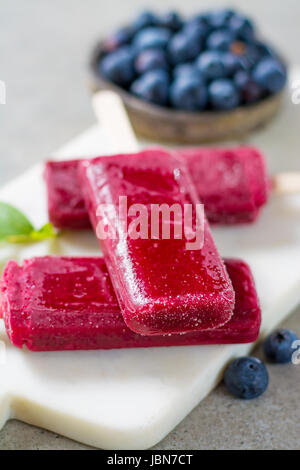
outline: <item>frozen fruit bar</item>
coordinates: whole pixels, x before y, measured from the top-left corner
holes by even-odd
[[[185,159],[198,193],[199,198],[204,203],[206,214],[210,222],[221,224],[233,224],[253,222],[257,217],[262,207],[267,201],[270,184],[267,174],[263,155],[256,148],[244,147],[235,148],[196,148],[177,151],[181,157]]]
[[[179,346],[190,345],[244,343],[255,341],[258,337],[261,319],[259,304],[250,268],[241,260],[226,260],[225,264],[235,290],[236,300],[234,313],[230,321],[221,328],[210,331],[161,336],[144,336],[134,333],[125,325],[103,258],[83,258],[46,257],[26,260],[20,268],[14,260],[9,262],[4,271],[2,281],[2,295],[0,299],[0,310],[3,314],[9,338],[14,345],[20,347],[24,346],[33,351],[107,349],[140,347]]]
[[[171,208],[175,203],[183,215],[186,207],[193,207],[193,217],[189,227],[191,233],[196,224],[195,207],[199,202],[185,166],[181,160],[162,150],[156,149],[129,155],[118,155],[93,159],[81,162],[79,170],[81,185],[94,229],[97,234],[100,224],[110,225],[110,235],[99,240],[101,245],[112,281],[119,300],[125,323],[135,332],[146,335],[180,333],[197,330],[201,331],[222,326],[232,317],[234,303],[234,294],[229,277],[212,238],[208,224],[204,216],[203,230],[204,242],[202,249],[188,249],[186,236],[176,238],[173,233],[167,238],[162,238],[162,228],[169,224],[166,217],[159,221],[160,233],[152,231],[152,224],[155,220],[152,211],[153,205]],[[130,229],[139,216],[132,215],[131,211],[137,209],[143,219],[140,238],[130,233]],[[125,197],[127,206],[125,220],[128,230],[128,236],[122,236],[124,232],[124,221],[114,215],[125,210],[119,204]],[[182,223],[172,219],[169,228],[180,226],[184,232]],[[109,207],[108,213],[104,213],[99,209]],[[110,236],[115,233],[121,236]]]
[[[77,174],[78,170],[78,160],[74,160],[63,162],[47,162],[45,170],[45,178],[47,186],[49,220],[58,228],[63,229],[83,229],[90,228],[90,222],[80,188]]]
[[[233,224],[253,222],[257,217],[262,207],[267,201],[270,183],[267,174],[263,155],[256,148],[244,147],[235,148],[197,148],[177,151],[186,160],[200,199],[205,205],[206,214],[210,222],[221,224]],[[68,161],[64,162],[47,162],[46,170],[49,210],[49,217],[52,223],[59,228],[71,229],[76,228],[90,228],[90,223],[85,206],[82,193],[79,186],[77,171],[80,161]]]

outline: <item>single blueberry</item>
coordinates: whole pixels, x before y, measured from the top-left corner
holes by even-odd
[[[226,369],[224,378],[225,384],[231,393],[238,398],[247,399],[254,399],[264,393],[268,386],[269,380],[268,373],[265,364],[257,358],[251,357],[242,357],[232,361]]]
[[[138,32],[134,39],[133,44],[137,52],[139,52],[145,49],[154,48],[164,48],[166,47],[171,36],[171,32],[166,28],[154,27],[148,27]]]
[[[238,71],[243,69],[243,66],[239,56],[236,55],[230,52],[225,52],[222,56],[222,60],[225,68],[225,73],[226,77],[230,77],[232,76]]]
[[[260,49],[255,43],[251,44],[246,45],[245,54],[249,62],[251,67],[254,67],[262,58],[263,57]]]
[[[227,79],[217,79],[219,80],[212,81],[208,89],[210,103],[213,109],[220,110],[229,110],[234,108],[238,106],[240,101],[240,96],[239,92],[237,88],[231,80]]]
[[[149,11],[142,11],[137,17],[133,23],[132,28],[133,28],[135,32],[137,32],[142,29],[146,28],[150,26],[155,26],[158,24],[158,20],[156,15],[153,12]]]
[[[115,32],[106,38],[103,44],[103,48],[105,52],[111,52],[115,50],[124,45],[125,45],[129,44],[132,38],[132,32],[131,28],[123,28]]]
[[[161,49],[146,49],[137,55],[135,62],[135,68],[138,74],[142,74],[152,69],[168,69],[168,64],[165,52]]]
[[[234,14],[233,10],[227,9],[219,9],[207,13],[206,15],[206,19],[208,23],[212,29],[218,29],[223,28],[227,26],[229,21]]]
[[[185,22],[184,28],[183,26],[182,32],[194,38],[197,40],[202,42],[206,37],[208,33],[208,29],[206,25],[198,21],[191,21],[186,23]]]
[[[199,78],[200,77],[200,73],[199,72],[196,68],[194,63],[190,62],[186,62],[188,63],[184,63],[178,64],[175,68],[174,66],[173,72],[174,78],[178,78],[181,76],[195,76]]]
[[[166,71],[159,69],[161,70],[155,70],[149,71],[142,75],[136,80],[132,84],[130,89],[132,93],[143,100],[159,105],[163,106],[167,104],[168,99],[169,87],[169,79],[168,75]]]
[[[192,32],[186,33],[182,31],[174,35],[172,39],[170,40],[168,48],[168,52],[171,62],[175,65],[180,63],[189,61],[194,59],[198,56],[202,49],[202,40],[198,37]]]
[[[238,14],[234,14],[230,19],[228,23],[228,27],[237,38],[245,41],[248,42],[253,41],[255,32],[253,23],[247,18],[242,16]]]
[[[181,17],[178,12],[174,11],[171,11],[160,17],[159,21],[161,26],[168,28],[176,32],[177,31],[183,26],[183,21]]]
[[[296,341],[299,341],[299,337],[293,331],[286,329],[278,329],[273,333],[266,338],[263,344],[264,353],[269,360],[275,363],[289,363],[292,361],[292,357],[299,347],[299,344],[295,344]]]
[[[254,69],[253,72],[253,76],[255,81],[268,92],[272,94],[279,92],[283,88],[285,84],[287,79],[287,75],[285,67],[278,61],[272,58],[267,58],[260,61]]]
[[[207,48],[213,50],[228,51],[232,42],[234,41],[234,37],[232,33],[228,30],[223,29],[225,30],[220,30],[212,32],[208,37],[206,42]]]
[[[202,80],[198,77],[190,75],[182,75],[175,79],[170,88],[170,101],[173,107],[179,109],[190,111],[202,110],[206,107],[207,101],[207,90],[206,86]]]
[[[99,71],[109,80],[121,86],[128,86],[132,81],[135,77],[133,54],[132,49],[126,45],[115,51],[105,56],[100,62],[99,67]]]
[[[198,69],[202,76],[209,80],[225,77],[226,73],[225,66],[223,60],[223,55],[218,51],[206,51],[201,54],[196,61],[196,68]]]
[[[234,78],[234,82],[240,92],[241,98],[242,101],[247,104],[253,103],[257,101],[262,98],[263,94],[263,90],[254,80],[251,73],[241,70],[235,74]]]

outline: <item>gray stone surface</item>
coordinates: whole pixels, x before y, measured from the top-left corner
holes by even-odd
[[[0,30],[1,34],[1,60],[0,79],[5,81],[7,86],[7,104],[0,107],[0,186],[43,158],[93,122],[87,87],[86,61],[91,46],[96,39],[115,26],[125,21],[147,2],[136,0],[84,0],[25,0],[1,0]],[[242,402],[229,396],[222,385],[199,405],[183,422],[158,445],[155,449],[300,449],[299,437],[300,425],[299,388],[300,366],[273,366],[269,367],[270,377],[270,387],[264,396],[252,402]],[[299,62],[299,28],[300,4],[298,0],[288,0],[283,4],[281,0],[238,0],[230,2],[253,15],[263,29],[265,35],[285,52],[290,62]],[[0,433],[0,449],[88,449],[85,446],[48,432],[16,421],[10,421]],[[293,315],[285,324],[300,333],[300,312]],[[186,12],[192,12],[200,8],[197,0],[185,0],[184,5]],[[164,0],[163,5],[165,9],[183,4],[178,0]],[[212,1],[201,1],[201,9],[212,5]],[[161,0],[151,0],[151,7],[162,5]],[[226,5],[227,1],[216,1],[213,5]]]

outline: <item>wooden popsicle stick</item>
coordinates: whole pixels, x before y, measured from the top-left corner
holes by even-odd
[[[284,173],[280,173],[276,175],[272,178],[272,185],[273,193],[277,195],[291,194],[296,193],[300,193],[300,172],[286,172]]]
[[[139,146],[122,100],[115,92],[105,90],[107,91],[100,91],[94,94],[92,98],[92,102],[95,114],[99,122],[104,129],[110,140],[111,146],[111,154],[123,152],[133,153],[139,151]]]

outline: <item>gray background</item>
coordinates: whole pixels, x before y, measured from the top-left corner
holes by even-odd
[[[284,52],[291,63],[299,63],[299,30],[300,8],[299,0],[251,0],[227,1],[163,0],[140,1],[136,0],[0,0],[0,79],[5,81],[7,86],[7,104],[0,107],[0,186],[22,172],[82,131],[94,122],[87,89],[86,63],[90,48],[96,40],[110,30],[129,19],[147,4],[165,10],[169,7],[177,7],[187,13],[218,5],[235,5],[254,17],[266,36]],[[222,385],[196,408],[156,449],[300,449],[299,437],[300,433],[299,380],[300,366],[271,366],[269,370],[271,382],[268,392],[260,399],[252,402],[242,402],[230,398]],[[45,431],[13,421],[8,423],[0,433],[0,449],[83,449],[87,447]],[[299,313],[289,319],[285,324],[300,332]]]

